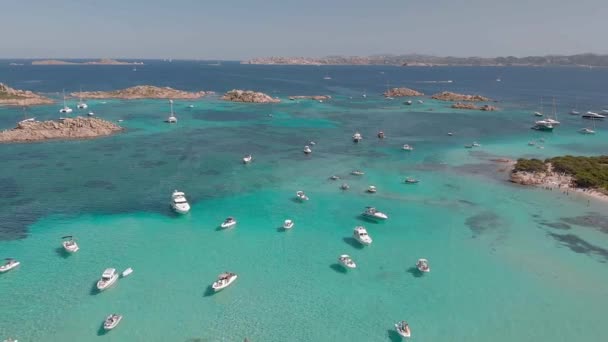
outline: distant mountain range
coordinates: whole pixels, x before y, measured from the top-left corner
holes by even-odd
[[[504,57],[485,58],[481,57],[443,57],[424,55],[383,55],[362,57],[358,56],[331,56],[319,58],[297,57],[274,57],[256,58],[246,61],[240,63],[245,64],[284,65],[386,65],[409,66],[572,66],[595,67],[608,67],[608,55],[600,55],[588,53],[567,56],[557,55],[539,56],[517,57],[512,56]]]

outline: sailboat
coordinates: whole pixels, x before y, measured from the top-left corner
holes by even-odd
[[[72,111],[72,109],[71,108],[67,106],[66,101],[65,90],[63,90],[63,108],[61,108],[59,112],[62,113],[71,113]]]
[[[580,115],[580,113],[577,109],[578,103],[578,97],[576,97],[575,104],[575,105],[574,109],[570,111],[570,114],[573,115]]]
[[[557,113],[556,109],[555,98],[553,98],[553,114],[554,118],[547,118],[545,121],[549,123],[554,126],[558,126],[560,123],[557,119]]]
[[[28,118],[27,119],[27,115],[26,106],[23,106],[23,115],[24,119],[20,121],[19,120],[19,124],[25,123],[28,122],[34,122],[36,121],[34,117]]]
[[[165,122],[170,123],[177,123],[177,119],[174,114],[173,107],[173,100],[169,100],[170,104],[170,115]]]
[[[579,129],[579,133],[588,135],[592,135],[596,133],[595,128],[595,121],[593,118],[591,119],[593,124],[593,129],[591,129],[587,127],[580,130]]]
[[[84,101],[83,103],[82,96],[82,88],[80,88],[79,97],[79,101],[77,105],[77,108],[80,109],[84,109],[88,108],[88,106]]]

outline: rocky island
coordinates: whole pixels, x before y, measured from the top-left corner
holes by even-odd
[[[489,111],[493,111],[497,110],[497,108],[493,106],[487,104],[480,107],[472,103],[469,103],[457,102],[450,107],[456,109],[474,110]]]
[[[331,96],[327,95],[314,95],[312,96],[291,96],[290,95],[289,100],[301,100],[308,99],[318,101],[323,101],[331,99]]]
[[[50,104],[55,102],[51,99],[29,91],[14,89],[0,82],[0,105],[21,106],[39,105]]]
[[[457,101],[462,102],[460,101],[475,102],[487,102],[491,101],[491,99],[484,97],[480,95],[472,95],[460,94],[452,92],[445,91],[443,92],[432,95],[433,99],[444,101],[450,101],[454,102]]]
[[[260,92],[256,92],[249,90],[240,90],[234,89],[227,92],[223,95],[221,99],[227,101],[237,102],[256,103],[278,103],[281,101],[277,98],[274,98],[264,93]]]
[[[143,65],[143,62],[125,62],[112,59],[99,59],[101,60],[82,62],[65,61],[59,60],[40,60],[32,61],[31,65]]]
[[[76,92],[69,94],[73,97],[79,97],[90,99],[160,99],[197,99],[213,93],[204,91],[194,92],[189,92],[175,89],[168,87],[160,87],[145,85],[141,85],[120,90],[108,91]]]
[[[423,96],[424,94],[415,90],[408,88],[401,87],[399,88],[394,88],[387,90],[384,94],[385,97],[406,97]]]
[[[110,135],[119,132],[123,131],[123,128],[111,122],[96,118],[90,118],[77,117],[73,118],[68,118],[57,121],[27,121],[18,123],[17,127],[0,132],[0,143],[20,143],[63,139],[67,140],[78,139],[86,139]]]

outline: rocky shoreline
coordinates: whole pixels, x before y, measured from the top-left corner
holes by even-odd
[[[384,94],[385,97],[410,97],[423,96],[424,94],[418,91],[408,88],[402,87],[398,87],[400,88],[394,88],[387,90]]]
[[[70,94],[70,96],[77,98],[96,99],[166,99],[196,99],[215,93],[210,91],[189,92],[175,89],[168,87],[161,87],[146,85],[141,85],[120,90],[108,91],[76,92]]]
[[[68,118],[56,121],[32,121],[20,122],[14,129],[5,130],[0,132],[0,143],[21,143],[51,140],[62,140],[87,139],[111,135],[123,131],[123,128],[111,122],[96,118],[90,118],[76,117],[74,118]]]
[[[0,105],[17,106],[24,106],[39,105],[52,104],[55,102],[51,99],[43,96],[26,90],[20,90],[9,87],[1,82],[0,85]]]
[[[255,103],[278,103],[281,101],[277,98],[274,98],[266,94],[261,92],[257,92],[249,90],[242,90],[234,89],[227,92],[221,97],[222,100],[234,102]]]
[[[112,59],[101,59],[96,61],[78,62],[65,61],[61,60],[40,60],[32,61],[31,65],[143,65],[143,62],[125,62],[119,61]]]
[[[497,109],[496,107],[489,105],[478,106],[472,103],[467,103],[457,102],[451,106],[451,108],[458,109],[471,110],[492,111],[496,111]]]
[[[492,101],[491,99],[484,97],[480,95],[472,95],[462,94],[446,91],[432,95],[432,98],[438,100],[443,101],[460,102],[464,101],[469,102],[488,102]]]

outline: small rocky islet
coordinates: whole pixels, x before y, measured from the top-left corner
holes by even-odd
[[[234,102],[253,103],[277,103],[281,102],[280,99],[271,97],[270,95],[261,92],[257,92],[250,90],[244,90],[234,89],[225,93],[221,98],[222,100]]]
[[[51,140],[62,140],[87,139],[111,135],[123,131],[124,128],[111,122],[102,119],[89,117],[76,117],[74,118],[65,118],[57,121],[53,120],[45,121],[25,121],[19,122],[15,128],[6,130],[0,132],[0,143],[21,143]]]
[[[168,87],[160,87],[148,85],[140,85],[119,90],[109,91],[74,92],[69,95],[76,98],[97,99],[124,99],[128,100],[137,99],[180,99],[191,100],[214,94],[214,92],[208,91],[189,92]]]
[[[27,106],[38,105],[53,104],[54,102],[53,100],[47,97],[38,94],[28,90],[20,90],[12,88],[7,85],[3,83],[0,83],[0,105],[15,106]]]
[[[397,87],[399,88],[394,88],[387,90],[384,94],[385,97],[414,97],[423,96],[425,95],[421,92],[409,88],[401,87]]]

